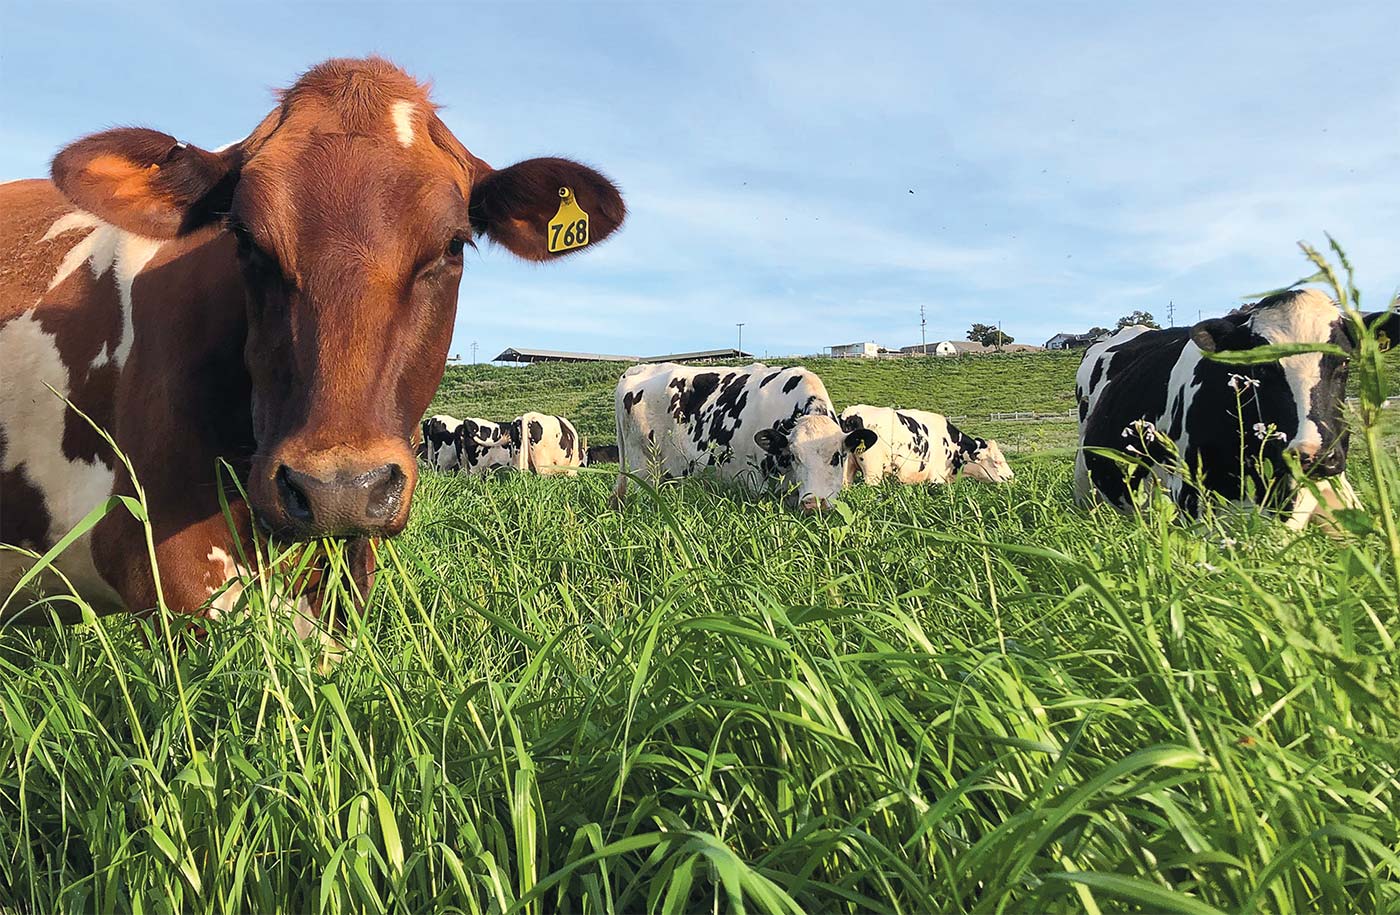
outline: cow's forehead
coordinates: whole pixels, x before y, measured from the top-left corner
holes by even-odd
[[[1338,306],[1325,294],[1315,289],[1305,289],[1261,302],[1250,314],[1250,327],[1272,343],[1301,342],[1325,342],[1330,340],[1341,316]]]

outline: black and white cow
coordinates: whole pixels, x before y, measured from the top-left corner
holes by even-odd
[[[1128,328],[1089,349],[1075,379],[1080,418],[1080,447],[1076,460],[1076,496],[1083,502],[1097,495],[1126,512],[1135,505],[1140,485],[1150,473],[1161,479],[1180,507],[1193,514],[1200,510],[1201,486],[1234,502],[1253,501],[1273,510],[1293,509],[1290,525],[1301,528],[1317,501],[1288,478],[1285,451],[1294,454],[1309,477],[1324,481],[1324,497],[1345,505],[1355,499],[1343,476],[1349,439],[1342,416],[1349,359],[1338,355],[1315,353],[1287,356],[1276,362],[1236,367],[1207,359],[1203,352],[1246,350],[1268,344],[1331,343],[1349,354],[1356,349],[1350,325],[1327,295],[1311,288],[1275,294],[1223,318],[1205,320],[1189,328],[1158,330]],[[1143,458],[1150,467],[1125,474],[1123,465],[1094,449],[1112,450]],[[1390,314],[1381,329],[1393,339],[1400,330],[1400,317]],[[1179,459],[1172,457],[1163,436],[1173,443]],[[1367,315],[1368,325],[1381,315]]]
[[[996,442],[970,436],[951,424],[945,416],[925,411],[854,405],[840,413],[840,423],[844,430],[869,429],[877,432],[878,442],[854,455],[852,465],[869,485],[877,485],[889,474],[902,483],[948,483],[959,473],[982,482],[1009,482],[1015,476]]]
[[[870,430],[843,431],[821,379],[803,367],[773,368],[758,363],[742,368],[700,368],[667,363],[642,365],[628,369],[617,385],[615,403],[620,470],[614,494],[619,504],[626,494],[627,472],[640,473],[652,468],[667,478],[681,478],[711,466],[723,478],[737,481],[756,493],[772,487],[789,492],[803,512],[829,508],[846,482],[849,458],[858,447],[874,445],[878,437]]]
[[[458,470],[469,475],[481,475],[500,468],[511,468],[515,466],[518,446],[509,435],[509,424],[500,424],[480,418],[467,418],[462,421],[455,433],[454,440]]]
[[[421,422],[422,440],[418,454],[419,458],[431,467],[444,471],[453,470],[458,466],[457,433],[463,421],[446,414],[437,414]]]
[[[585,466],[592,466],[604,463],[619,463],[619,450],[617,444],[611,445],[597,445],[585,448]]]
[[[566,417],[529,411],[504,426],[514,449],[514,465],[516,469],[543,475],[559,475],[576,476],[578,467],[582,466],[584,458],[583,444],[574,425]]]

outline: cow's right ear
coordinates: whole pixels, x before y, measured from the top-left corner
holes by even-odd
[[[1190,338],[1202,351],[1210,353],[1234,349],[1248,342],[1248,334],[1243,333],[1240,326],[1226,319],[1216,318],[1202,321],[1191,327]]]
[[[55,156],[51,169],[52,179],[61,192],[78,207],[121,229],[152,238],[169,239],[191,231],[214,220],[228,210],[237,181],[241,152],[237,145],[219,154],[188,145],[167,134],[145,128],[120,128],[89,136],[68,146]]]
[[[788,438],[782,433],[771,428],[758,430],[754,435],[754,442],[763,450],[771,454],[780,453],[788,447]]]

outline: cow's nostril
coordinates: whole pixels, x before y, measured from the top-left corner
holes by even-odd
[[[276,481],[277,489],[285,511],[290,518],[305,523],[312,522],[313,514],[310,502],[305,492],[293,479],[293,472],[285,465],[281,465],[276,475]]]
[[[365,481],[368,490],[366,506],[366,514],[370,519],[379,520],[397,514],[406,480],[405,474],[398,464],[388,464],[365,475]]]

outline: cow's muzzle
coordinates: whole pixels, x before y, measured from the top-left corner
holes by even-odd
[[[812,495],[808,495],[801,498],[799,502],[799,510],[805,514],[819,513],[831,510],[832,504],[830,500]]]
[[[284,532],[301,537],[344,536],[382,536],[395,534],[402,527],[408,480],[406,468],[395,462],[368,469],[337,468],[326,470],[301,470],[284,463],[280,465],[274,477],[277,508],[282,516]]]

